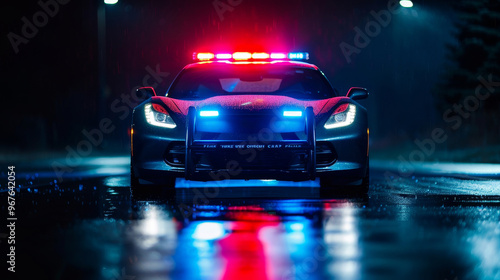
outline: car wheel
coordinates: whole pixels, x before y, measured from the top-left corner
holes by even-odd
[[[361,185],[357,186],[356,186],[358,193],[363,194],[367,194],[369,190],[369,160],[368,158],[366,174],[362,181]]]
[[[368,193],[369,189],[369,161],[368,159],[366,174],[359,185],[338,186],[332,178],[328,177],[324,177],[320,178],[320,191],[321,195],[326,195],[343,194],[347,193],[352,194],[363,195]]]
[[[130,182],[131,192],[132,196],[136,196],[142,194],[143,192],[143,188],[142,188],[138,177],[136,177],[132,167],[131,165],[130,176]]]
[[[159,198],[159,197],[164,198],[170,198],[175,192],[175,183],[176,177],[168,176],[164,178],[166,182],[160,185],[153,185],[141,184],[139,178],[135,174],[131,165],[130,177],[131,193],[134,198],[140,199]]]

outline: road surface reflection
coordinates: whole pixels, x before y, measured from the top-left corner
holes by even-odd
[[[21,280],[36,271],[39,279],[88,279],[123,280],[146,279],[356,279],[500,279],[500,265],[497,260],[500,249],[500,195],[464,195],[461,190],[482,189],[492,186],[498,188],[498,181],[475,181],[417,177],[419,182],[433,182],[424,186],[406,183],[396,188],[386,185],[382,175],[376,173],[368,196],[341,196],[321,197],[315,187],[242,187],[213,189],[179,188],[175,193],[162,191],[147,197],[131,198],[127,177],[118,176],[21,188],[16,196],[18,221],[16,225],[16,257]],[[456,194],[449,194],[450,189],[457,189]],[[7,213],[3,204],[2,213]]]
[[[359,209],[367,206],[366,198],[345,198],[319,201],[307,199],[279,199],[275,200],[247,199],[243,200],[233,199],[218,200],[217,203],[187,204],[190,200],[140,201],[133,201],[133,208],[138,220],[132,221],[130,234],[126,237],[131,244],[132,254],[137,257],[131,268],[131,274],[153,279],[159,276],[173,275],[177,279],[324,279],[325,274],[338,279],[351,279],[359,276],[360,261],[359,234],[357,217]]]

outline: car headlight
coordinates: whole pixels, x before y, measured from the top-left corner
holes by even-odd
[[[147,122],[152,125],[169,128],[175,128],[176,126],[175,122],[173,120],[165,109],[161,106],[157,104],[152,104],[150,103],[145,105],[145,114]]]
[[[324,126],[326,129],[330,129],[348,126],[353,123],[355,118],[356,112],[356,106],[352,104],[342,104],[337,108],[327,121]]]

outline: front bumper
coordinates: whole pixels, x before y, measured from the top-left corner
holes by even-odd
[[[173,129],[159,129],[147,125],[134,126],[134,133],[132,141],[132,167],[135,175],[140,178],[155,183],[162,183],[166,177],[183,177],[189,180],[203,181],[233,179],[273,179],[289,181],[302,181],[314,179],[318,177],[328,177],[342,183],[347,183],[362,179],[366,173],[368,154],[368,135],[366,119],[359,117],[357,121],[348,127],[329,130],[324,129],[322,123],[313,126],[316,131],[309,133],[314,137],[308,137],[306,142],[288,141],[276,142],[226,141],[209,142],[193,141],[189,131],[189,119],[185,120],[188,125],[180,125]],[[140,123],[140,119],[133,122]]]

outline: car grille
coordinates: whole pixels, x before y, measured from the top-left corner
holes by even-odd
[[[210,153],[201,153],[196,155],[195,162],[202,165],[198,167],[218,167],[223,168],[227,163],[232,160],[242,163],[244,168],[257,169],[287,169],[285,168],[298,169],[303,168],[305,154],[297,153],[281,153],[277,151],[271,152],[257,152],[254,160],[250,160],[252,155],[248,154],[242,155],[235,151],[213,155]],[[172,166],[179,167],[183,167],[185,163],[185,142],[175,141],[169,144],[165,152],[164,157],[166,163]],[[337,159],[337,154],[332,144],[328,142],[317,142],[316,155],[316,161],[317,167],[324,167],[334,164]]]
[[[185,142],[177,141],[172,141],[168,146],[165,152],[164,157],[166,163],[172,166],[181,167],[183,167],[185,163]]]
[[[290,152],[270,151],[262,152],[254,150],[254,153],[243,154],[237,151],[227,151],[215,153],[211,152],[202,152],[194,154],[194,163],[197,165],[196,170],[209,170],[236,169],[241,168],[245,170],[259,170],[263,171],[280,170],[305,170],[307,154],[303,152]]]
[[[333,145],[329,142],[317,142],[316,149],[316,161],[317,167],[323,167],[328,166],[334,164],[338,157],[338,156]]]

